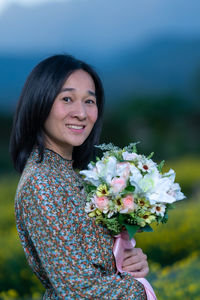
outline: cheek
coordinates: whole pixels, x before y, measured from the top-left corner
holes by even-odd
[[[46,131],[50,131],[51,132],[56,130],[58,126],[59,122],[62,118],[62,112],[55,109],[53,109],[50,113],[44,124],[44,127]]]
[[[96,121],[98,117],[98,111],[97,107],[95,108],[89,112],[88,116],[90,120],[90,121],[93,125]]]
[[[44,127],[47,132],[52,132],[50,131],[54,130],[55,126],[55,119],[51,116],[53,115],[49,115],[49,116],[45,122],[44,125]]]
[[[64,119],[66,115],[65,108],[60,105],[61,106],[56,105],[58,106],[54,106],[49,115],[47,120],[49,124],[55,125],[54,126],[60,122]]]

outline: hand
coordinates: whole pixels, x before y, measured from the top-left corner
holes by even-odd
[[[148,274],[149,270],[147,259],[147,257],[142,251],[140,248],[132,248],[134,249],[124,251],[124,258],[122,266],[123,271],[130,272],[131,272],[133,276],[139,278],[144,277]]]

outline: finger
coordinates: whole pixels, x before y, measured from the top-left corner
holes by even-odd
[[[123,271],[131,272],[135,272],[142,271],[145,267],[146,269],[147,264],[144,263],[144,262],[140,262],[138,263],[125,266],[122,267]]]
[[[142,256],[132,256],[127,258],[123,260],[123,262],[122,266],[125,266],[123,267],[130,265],[137,264],[135,263],[144,262],[144,264],[147,260],[146,261],[146,256],[144,255]]]
[[[131,271],[131,275],[135,277],[135,278],[139,278],[146,277],[148,275],[149,271],[148,265],[147,267],[140,271],[132,272]]]
[[[140,255],[137,255],[128,257],[123,260],[123,266],[125,266],[138,263],[141,262],[147,263],[147,256],[144,254]]]
[[[129,258],[127,257],[134,256],[143,255],[143,253],[141,249],[139,248],[132,248],[134,249],[125,250],[124,253],[124,259]]]

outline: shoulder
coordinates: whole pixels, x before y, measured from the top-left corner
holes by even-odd
[[[40,163],[35,159],[30,158],[28,161],[22,174],[18,186],[15,201],[17,203],[21,206],[28,205],[27,202],[30,205],[39,205],[43,204],[56,205],[58,206],[64,203],[72,202],[74,198],[79,199],[80,192],[77,185],[79,184],[72,170],[67,168],[61,164],[55,164],[50,161],[45,160]]]
[[[16,198],[26,198],[31,195],[31,198],[43,196],[44,197],[50,198],[51,195],[54,196],[63,194],[63,188],[60,181],[60,176],[53,169],[49,168],[48,168],[44,165],[40,164],[33,165],[30,166],[32,167],[27,166],[22,174],[18,185],[16,194]]]
[[[46,175],[51,175],[51,173],[44,170],[42,173],[37,170],[28,176],[24,182],[19,187],[16,196],[15,201],[15,205],[16,213],[23,215],[23,218],[29,218],[29,216],[36,219],[42,216],[42,218],[48,215],[57,215],[58,208],[62,210],[66,201],[67,195],[59,185],[57,181],[52,180],[52,177]]]

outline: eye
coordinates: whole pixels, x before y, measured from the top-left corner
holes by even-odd
[[[61,99],[68,103],[69,102],[71,101],[71,98],[66,96],[67,97],[64,97]]]
[[[88,99],[87,98],[86,103],[92,104],[96,104],[96,101],[91,99]]]

